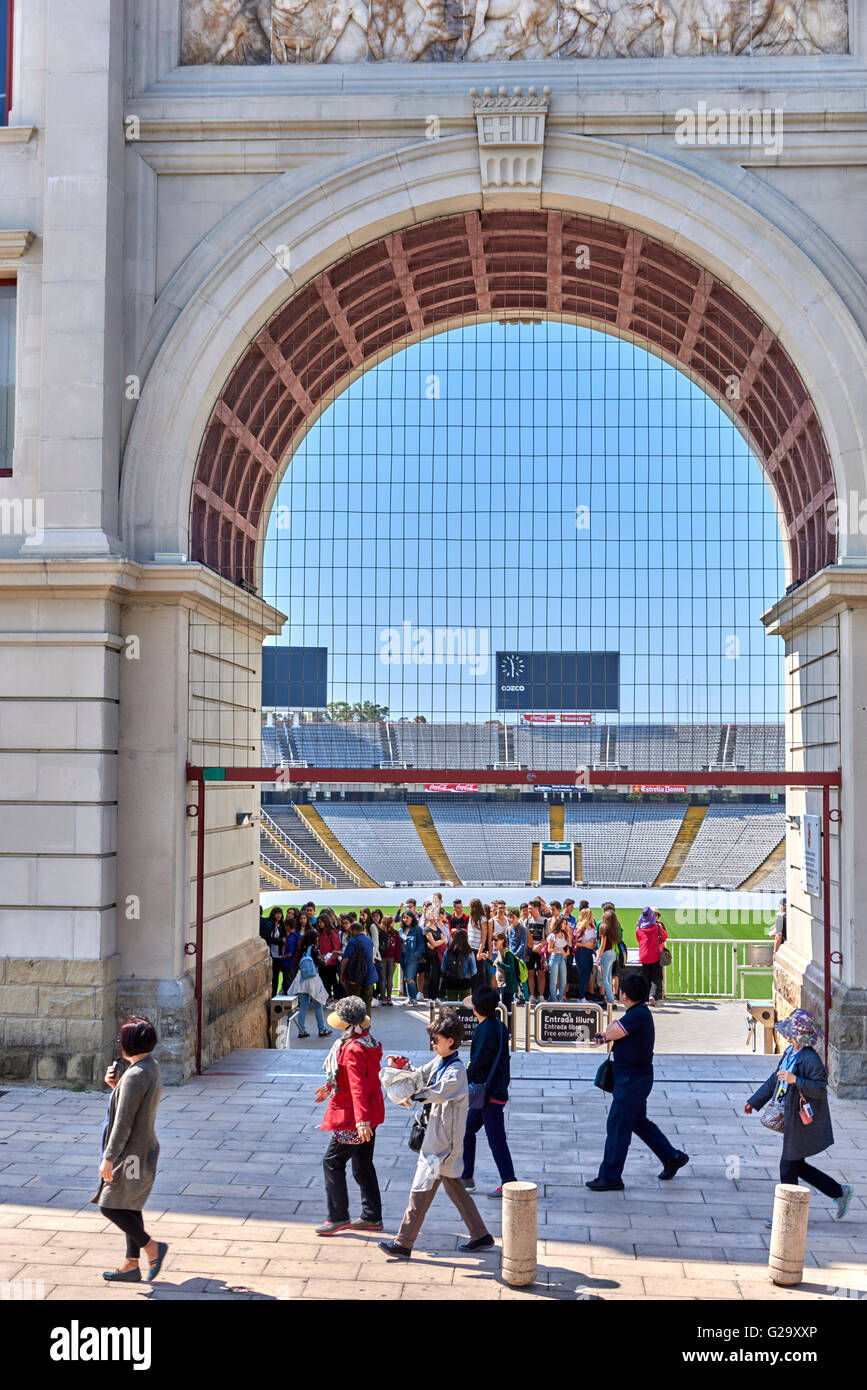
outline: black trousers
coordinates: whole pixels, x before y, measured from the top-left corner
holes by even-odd
[[[382,1208],[380,1191],[374,1165],[375,1131],[370,1140],[362,1145],[348,1145],[340,1143],[334,1135],[323,1160],[324,1177],[329,1221],[340,1222],[349,1220],[349,1202],[346,1175],[346,1164],[351,1161],[353,1178],[360,1188],[362,1201],[362,1216],[366,1221],[378,1222],[382,1221]]]
[[[835,1200],[843,1195],[843,1189],[837,1181],[808,1163],[805,1158],[797,1160],[780,1160],[780,1183],[798,1185],[799,1178],[831,1199]]]
[[[282,961],[278,958],[272,958],[272,997],[277,995],[280,976],[282,968]]]
[[[140,1249],[150,1243],[150,1237],[145,1231],[141,1210],[118,1209],[106,1207],[99,1207],[100,1212],[123,1231],[126,1237],[126,1255],[128,1259],[138,1260]]]
[[[656,999],[661,997],[663,985],[662,965],[658,962],[650,964],[645,963],[641,965],[641,970],[650,987],[650,998]]]
[[[324,985],[330,996],[336,1000],[343,996],[344,992],[339,982],[338,976],[339,966],[336,964],[322,965],[319,973]]]

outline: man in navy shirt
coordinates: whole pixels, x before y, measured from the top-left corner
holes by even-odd
[[[622,1174],[632,1135],[637,1135],[664,1164],[659,1179],[670,1180],[689,1160],[687,1153],[675,1149],[659,1128],[647,1118],[646,1104],[653,1085],[654,1020],[647,1005],[650,986],[644,977],[633,972],[623,980],[619,996],[626,1009],[621,1019],[612,1023],[599,1039],[613,1043],[614,1088],[608,1116],[605,1149],[598,1176],[584,1185],[592,1191],[623,1190]]]

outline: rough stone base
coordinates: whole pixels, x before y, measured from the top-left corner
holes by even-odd
[[[206,962],[203,968],[203,1018],[202,1065],[207,1066],[237,1047],[258,1048],[268,1047],[268,1001],[271,991],[271,964],[267,948],[258,936]],[[124,979],[118,982],[118,1020],[131,1013],[143,1013],[153,1021],[160,1040],[156,1053],[166,1084],[179,1084],[195,1076],[196,1010],[193,972],[172,980]]]
[[[67,961],[52,959],[0,958],[0,1080],[68,1086],[78,1084],[92,1086],[99,1083],[115,1049],[118,956],[100,960]]]
[[[867,989],[833,983],[829,1029],[828,1068],[831,1088],[839,1096],[851,1099],[867,1098]],[[824,1014],[824,985],[822,973],[814,962],[804,964],[792,949],[785,945],[775,958],[774,979],[774,1000],[779,1016],[783,1017],[796,1008],[806,1009],[821,1022]]]

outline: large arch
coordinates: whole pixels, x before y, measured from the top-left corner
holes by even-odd
[[[569,318],[630,337],[689,372],[730,412],[764,465],[789,545],[788,574],[793,581],[803,580],[835,559],[836,537],[828,522],[828,504],[836,493],[830,457],[813,401],[794,364],[766,323],[727,285],[676,248],[612,221],[553,211],[516,209],[450,215],[381,237],[321,272],[274,314],[244,350],[220,394],[204,433],[192,490],[191,555],[235,582],[257,582],[257,544],[284,458],[315,417],[355,373],[409,341],[459,321],[514,315]]]
[[[668,323],[659,321],[659,351],[684,368],[700,304],[698,283],[730,311],[741,301],[761,352],[775,340],[767,367],[784,388],[772,400],[800,401],[787,425],[808,445],[813,481],[790,493],[786,522],[798,522],[790,579],[808,574],[833,552],[817,535],[816,509],[827,506],[832,479],[838,495],[865,488],[867,439],[862,386],[867,364],[861,321],[867,326],[867,293],[837,268],[833,285],[823,270],[835,262],[829,242],[781,197],[744,171],[717,165],[712,184],[682,163],[596,139],[592,141],[557,132],[547,140],[540,212],[607,222],[615,239],[609,254],[611,279],[628,246],[650,275],[680,265]],[[461,136],[402,149],[302,184],[297,173],[272,180],[225,219],[179,268],[156,304],[139,366],[143,386],[125,450],[121,492],[122,535],[129,552],[145,562],[158,552],[191,554],[190,521],[194,482],[207,485],[207,471],[196,477],[216,405],[247,349],[296,294],[304,291],[322,306],[312,282],[378,241],[395,249],[424,236],[423,224],[455,218],[471,264],[466,214],[474,213],[481,230],[484,214],[475,139]],[[528,293],[538,294],[540,270],[547,276],[547,226],[543,259],[538,232]],[[867,555],[867,539],[853,531],[838,537],[841,555]],[[616,332],[625,307],[619,302],[598,325]],[[413,310],[403,305],[408,336],[438,328],[412,328]],[[775,473],[774,444],[757,450]],[[783,444],[794,459],[805,444]],[[273,441],[260,462],[270,470]],[[828,447],[823,460],[816,421]],[[249,554],[238,571],[249,576]],[[426,303],[419,314],[437,318]],[[291,264],[277,256],[289,247]],[[715,352],[711,333],[708,372]]]

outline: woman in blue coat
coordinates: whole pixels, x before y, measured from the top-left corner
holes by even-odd
[[[411,1003],[415,1001],[418,991],[416,979],[420,962],[424,956],[426,945],[423,931],[414,913],[408,911],[403,913],[401,921],[403,929],[401,933],[402,944],[400,962],[407,994]]]
[[[834,1140],[827,1094],[827,1075],[825,1067],[815,1048],[821,1032],[811,1015],[805,1010],[796,1010],[775,1028],[789,1043],[774,1072],[745,1103],[744,1112],[749,1114],[774,1100],[783,1106],[783,1147],[780,1165],[780,1183],[797,1185],[801,1179],[830,1198],[836,1205],[835,1219],[842,1219],[848,1209],[854,1190],[853,1185],[843,1185],[808,1163],[807,1158],[831,1146]],[[813,1113],[804,1124],[801,1111],[805,1103]]]

